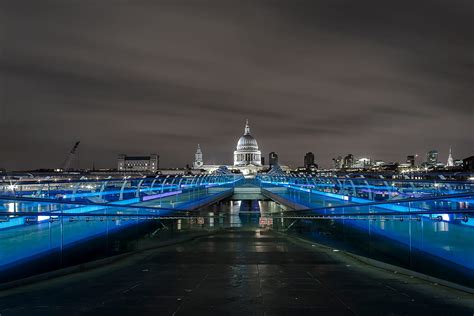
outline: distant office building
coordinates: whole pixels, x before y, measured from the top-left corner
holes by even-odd
[[[378,167],[379,170],[391,171],[395,171],[396,170],[400,167],[401,167],[398,163],[394,162],[388,162],[383,165]]]
[[[270,167],[274,166],[279,164],[278,156],[275,152],[271,152],[269,155],[269,163]]]
[[[375,167],[380,167],[386,165],[386,162],[381,160],[374,160],[372,164]]]
[[[415,155],[408,155],[406,160],[406,164],[410,167],[414,167],[415,165]]]
[[[317,168],[317,167],[315,163],[315,157],[313,153],[312,152],[308,152],[304,157],[304,168],[307,170],[313,169]]]
[[[156,154],[152,154],[148,156],[129,156],[122,154],[118,158],[118,171],[133,171],[152,172],[156,172],[159,168],[159,156]]]
[[[352,154],[348,154],[348,155],[344,157],[343,162],[343,168],[352,168],[354,164],[354,156]]]
[[[463,160],[463,170],[466,171],[473,172],[474,170],[474,156],[471,156],[464,159]]]
[[[193,169],[200,169],[204,165],[203,160],[203,156],[202,151],[199,144],[198,143],[198,147],[197,147],[193,163]]]
[[[370,158],[360,158],[356,160],[358,161],[353,162],[352,167],[355,168],[364,169],[372,166],[372,163]]]
[[[438,151],[436,150],[432,150],[427,153],[426,161],[427,165],[436,166],[438,163]]]
[[[450,146],[449,153],[447,161],[446,167],[454,167],[454,160],[452,156],[452,151]]]
[[[337,169],[342,169],[343,167],[343,158],[340,156],[336,157],[338,158],[333,158],[334,168]]]
[[[463,165],[463,160],[461,159],[456,159],[458,160],[454,160],[454,166],[457,167],[462,167]]]

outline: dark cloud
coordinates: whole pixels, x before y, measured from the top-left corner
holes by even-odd
[[[388,161],[401,160],[408,154],[421,154],[433,148],[439,149],[444,160],[451,145],[456,159],[472,154],[474,63],[473,1],[422,0],[418,1],[333,0],[321,1],[67,1],[20,1],[6,0],[0,6],[0,130],[2,137],[0,167],[19,169],[57,166],[75,141],[81,139],[80,166],[114,166],[117,153],[141,154],[159,152],[164,166],[182,166],[191,161],[197,142],[202,145],[208,163],[229,163],[246,118],[250,119],[252,131],[265,155],[272,151],[278,151],[283,163],[301,165],[304,152],[313,151],[322,165],[329,165],[332,157],[350,152]]]

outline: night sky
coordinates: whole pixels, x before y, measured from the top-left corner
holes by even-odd
[[[117,154],[160,154],[163,167],[181,167],[192,161],[197,144],[201,143],[205,164],[231,163],[236,143],[244,129],[245,119],[249,119],[252,132],[266,158],[271,150],[279,153],[281,164],[302,165],[304,153],[313,151],[319,164],[329,168],[333,157],[349,153],[389,161],[404,161],[407,154],[424,154],[431,149],[438,149],[444,163],[451,145],[455,160],[474,154],[474,1],[435,0],[417,1],[344,0],[310,1],[175,1],[93,1],[3,0],[0,5],[0,168],[11,170],[60,167],[75,141],[80,140],[78,162],[80,167],[115,167]]]

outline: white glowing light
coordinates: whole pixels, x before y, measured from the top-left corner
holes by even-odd
[[[7,203],[8,211],[9,212],[14,213],[15,211],[15,203],[13,202],[9,202],[11,203]]]

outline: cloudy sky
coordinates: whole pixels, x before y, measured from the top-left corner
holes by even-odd
[[[321,165],[330,166],[332,157],[349,153],[390,161],[404,160],[407,154],[423,154],[430,149],[438,149],[444,161],[451,145],[456,159],[474,154],[473,128],[474,124],[474,2],[449,0],[387,1],[368,0],[284,1],[198,1],[147,1],[5,0],[0,5],[0,166],[9,170],[60,166],[76,140],[80,140],[79,167],[115,167],[117,154],[160,154],[163,167],[182,166],[192,161],[196,146],[200,142],[206,163],[230,163],[236,143],[242,132],[247,118],[265,156],[272,151],[279,153],[281,164],[301,165],[305,152],[312,151]]]

